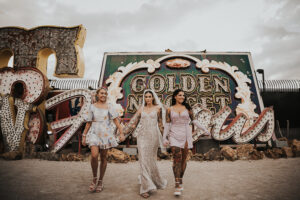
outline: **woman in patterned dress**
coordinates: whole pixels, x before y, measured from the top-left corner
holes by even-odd
[[[93,191],[100,192],[103,190],[103,179],[107,165],[107,153],[108,149],[114,147],[118,146],[118,144],[111,127],[111,121],[113,121],[119,130],[120,134],[120,141],[124,140],[123,132],[118,119],[118,113],[106,102],[107,98],[107,90],[104,88],[99,88],[96,92],[96,103],[92,104],[90,108],[90,120],[92,121],[87,123],[82,136],[82,143],[84,146],[88,144],[91,150],[91,166],[93,175],[93,179],[88,191],[95,192]],[[99,172],[100,170],[100,176],[97,182],[98,160],[98,156],[100,151],[101,162]]]
[[[205,131],[206,135],[209,134],[208,130],[203,126],[196,120],[194,118],[192,110],[188,103],[186,103],[186,99],[184,93],[180,88],[174,91],[172,98],[172,106],[167,109],[166,118],[166,123],[164,129],[163,142],[165,146],[170,145],[172,153],[173,159],[173,171],[175,178],[175,190],[174,195],[181,195],[181,191],[183,190],[182,184],[182,180],[187,164],[186,160],[189,149],[193,148],[192,132],[192,128],[190,126],[190,121],[199,128]]]
[[[157,189],[164,189],[167,184],[167,180],[162,178],[156,164],[158,147],[160,146],[163,152],[165,150],[162,143],[163,124],[162,119],[163,108],[161,103],[156,94],[151,90],[148,89],[144,91],[143,99],[143,103],[141,107],[130,121],[124,128],[124,135],[134,131],[134,136],[137,137],[138,154],[140,169],[139,181],[141,185],[140,188],[140,195],[145,198],[147,198],[150,196],[150,192]]]

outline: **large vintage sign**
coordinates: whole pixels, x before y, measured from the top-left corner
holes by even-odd
[[[84,61],[82,49],[84,44],[86,33],[86,29],[81,25],[73,27],[42,26],[31,29],[27,29],[19,27],[4,27],[0,28],[0,68],[6,67],[12,55],[14,59],[13,68],[28,67],[35,67],[42,71],[44,75],[47,75],[47,65],[48,57],[54,52],[56,59],[56,64],[54,76],[61,77],[82,77],[84,73]]]
[[[225,140],[232,137],[235,142],[240,143],[248,142],[256,138],[262,142],[268,141],[271,137],[274,130],[274,116],[273,109],[269,108],[265,110],[259,93],[255,74],[252,66],[252,62],[250,53],[178,53],[169,52],[171,53],[105,53],[100,80],[102,84],[108,86],[109,100],[119,111],[125,118],[130,118],[136,111],[141,104],[143,91],[147,88],[151,88],[157,93],[161,100],[165,105],[169,106],[172,94],[175,89],[180,88],[184,90],[187,96],[187,100],[193,108],[194,113],[197,117],[205,126],[211,130],[212,137],[217,140]],[[194,137],[195,142],[202,135],[201,130],[196,130]]]
[[[45,116],[44,100],[49,90],[49,86],[47,77],[47,63],[49,55],[55,53],[56,61],[55,72],[54,76],[61,77],[82,77],[84,73],[84,62],[82,50],[84,44],[86,32],[85,28],[81,25],[73,27],[42,26],[31,29],[27,29],[19,27],[4,27],[0,28],[0,108],[1,130],[5,148],[8,157],[14,158],[12,152],[23,152],[26,132],[28,132],[26,140],[34,144],[38,142],[45,129],[44,114]],[[55,151],[61,148],[61,141],[67,142],[65,138],[69,138],[69,134],[64,134],[53,147]],[[79,118],[71,118],[70,121],[73,125],[69,130],[71,131],[76,130],[77,124],[73,122]],[[51,108],[52,104],[57,102],[57,97],[47,103],[47,106]],[[7,67],[8,63],[13,55],[13,67]],[[65,126],[57,122],[53,129],[57,126]],[[58,97],[58,101],[62,100]]]
[[[40,104],[44,99],[47,94],[49,85],[46,77],[37,69],[28,67],[24,68],[20,68],[15,70],[9,67],[0,69],[0,115],[2,135],[4,140],[5,148],[5,152],[10,152],[23,151],[20,148],[23,144],[25,137],[26,132],[29,128],[28,127],[29,113],[32,109],[36,110],[36,106]]]

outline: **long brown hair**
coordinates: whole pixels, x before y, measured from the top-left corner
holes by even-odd
[[[153,99],[152,102],[153,105],[158,105],[158,104],[155,100],[153,93],[151,90],[147,90],[144,94],[144,99],[145,97],[145,96],[148,92],[149,93],[151,94]],[[144,101],[145,105],[143,106],[146,106],[146,101],[145,103]]]
[[[179,93],[180,92],[185,92],[183,91],[184,90],[178,89],[174,91],[172,97],[172,104],[171,102],[172,106],[176,104],[176,102],[175,95],[176,97]],[[187,108],[186,109],[190,111],[191,110],[191,106],[186,102],[186,96],[182,104],[183,105]]]

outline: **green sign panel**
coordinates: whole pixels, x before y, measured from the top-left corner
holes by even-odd
[[[142,101],[142,97],[143,91],[147,88],[151,88],[157,93],[161,100],[165,105],[169,105],[173,91],[178,88],[183,89],[191,106],[197,103],[210,110],[213,115],[228,105],[233,112],[229,116],[229,120],[235,117],[238,113],[242,113],[251,118],[257,118],[263,109],[263,105],[259,94],[257,82],[252,62],[250,53],[206,53],[184,52],[181,53],[165,52],[163,53],[105,53],[103,63],[100,80],[103,86],[107,86],[109,90],[109,100],[120,107],[124,108],[123,113],[125,118],[129,118],[135,113]]]

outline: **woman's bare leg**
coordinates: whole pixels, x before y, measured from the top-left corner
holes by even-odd
[[[89,187],[89,191],[91,192],[95,191],[96,187],[97,179],[98,162],[99,148],[98,146],[92,146],[91,149],[91,165],[93,177],[91,185]]]
[[[92,146],[91,149],[91,165],[93,176],[93,177],[97,177],[98,164],[99,148],[98,146]]]
[[[99,180],[103,180],[104,175],[106,170],[107,164],[107,155],[108,149],[101,149],[100,152],[101,163],[100,164],[100,175]]]

